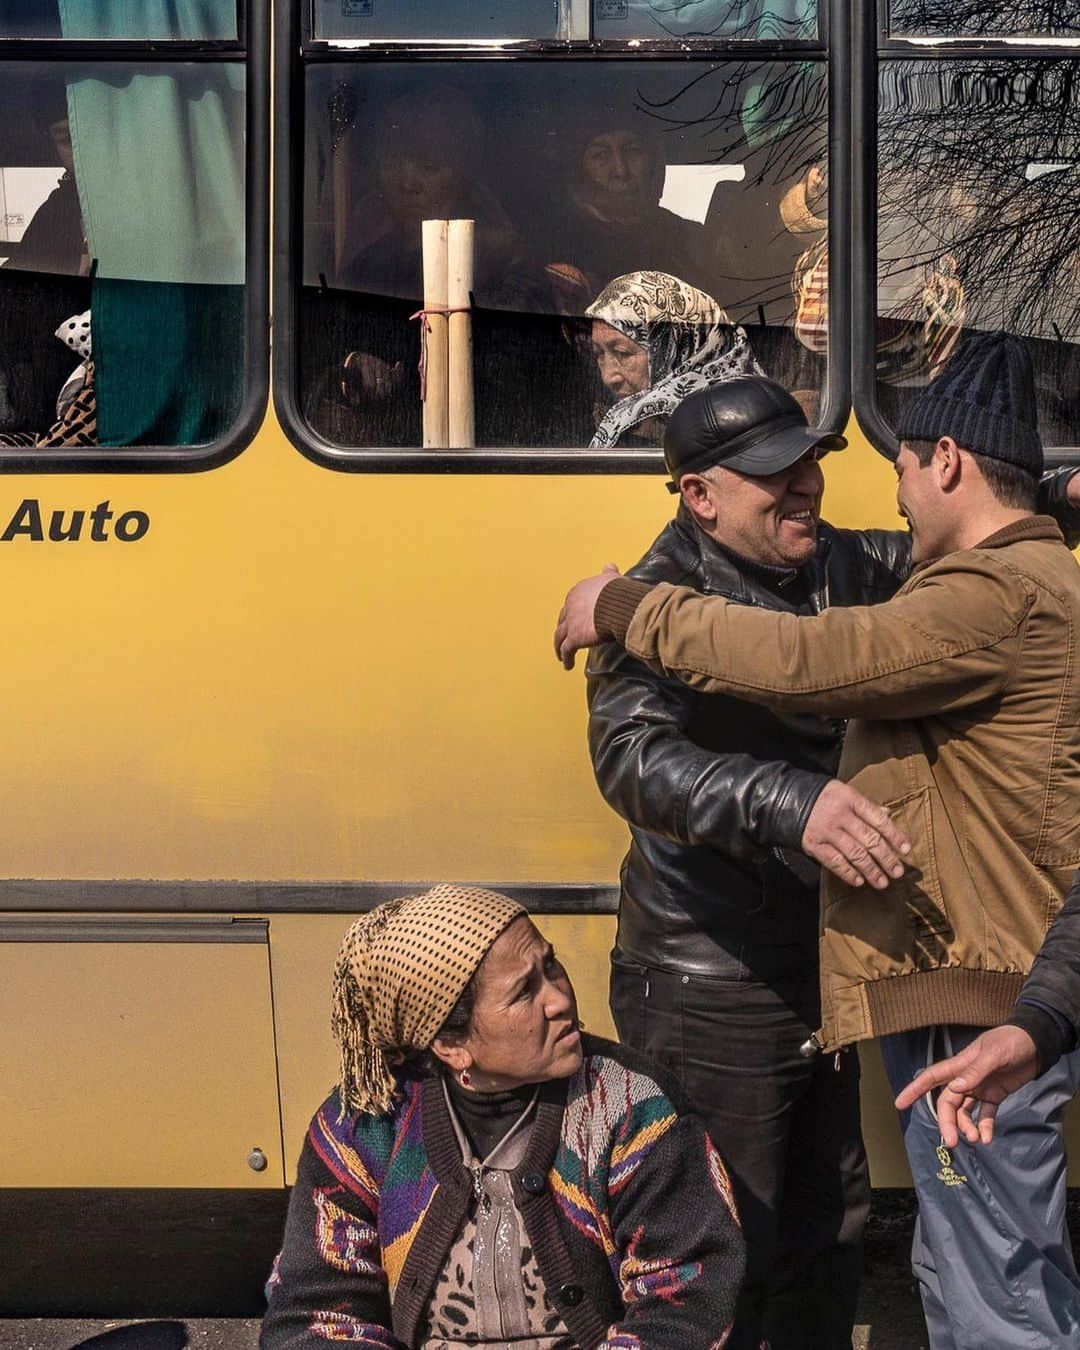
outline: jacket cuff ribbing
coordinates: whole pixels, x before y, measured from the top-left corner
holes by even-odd
[[[625,647],[627,631],[641,601],[654,588],[648,584],[625,577],[616,577],[599,592],[594,611],[594,624],[601,640],[613,639]]]
[[[1044,1072],[1055,1063],[1068,1048],[1061,1024],[1049,1011],[1032,1003],[1018,1002],[1006,1025],[1015,1026],[1026,1032],[1035,1043],[1039,1074]]]

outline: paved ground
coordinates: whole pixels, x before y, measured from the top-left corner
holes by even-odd
[[[176,1319],[134,1322],[94,1320],[0,1320],[0,1350],[256,1350],[259,1324],[257,1319],[182,1320]],[[872,1267],[865,1282],[853,1350],[925,1350],[926,1342],[919,1305],[905,1257],[878,1244],[878,1251],[871,1250]]]
[[[0,1350],[183,1350],[256,1350],[259,1321],[234,1319],[213,1321],[200,1319],[187,1321],[166,1320],[131,1323],[72,1320],[0,1320]],[[909,1292],[903,1299],[872,1310],[878,1324],[858,1327],[853,1344],[855,1350],[924,1350],[925,1343],[916,1301]]]
[[[910,1192],[875,1192],[873,1215],[867,1233],[867,1270],[863,1286],[853,1350],[927,1350],[925,1333],[907,1256],[915,1213]],[[256,1350],[259,1322],[255,1319],[186,1319],[179,1317],[135,1322],[124,1320],[0,1319],[0,1350]],[[1073,1231],[1080,1235],[1080,1197],[1074,1196],[1070,1205]]]
[[[162,1320],[125,1323],[99,1320],[22,1320],[0,1320],[0,1350],[151,1350],[256,1350],[259,1320],[222,1319],[218,1320]]]

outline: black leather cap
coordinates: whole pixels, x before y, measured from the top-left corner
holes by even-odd
[[[668,422],[664,439],[665,462],[673,480],[667,487],[674,492],[682,475],[718,465],[752,476],[765,476],[788,468],[814,446],[824,451],[845,449],[846,438],[811,428],[799,404],[782,386],[765,377],[748,375],[725,381],[691,394],[676,407]]]

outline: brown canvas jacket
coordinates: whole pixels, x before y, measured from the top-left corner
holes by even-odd
[[[892,600],[881,605],[830,609],[810,618],[761,611],[668,585],[649,587],[621,578],[604,589],[597,607],[597,626],[642,660],[705,691],[733,693],[752,702],[793,704],[810,713],[851,716],[838,776],[885,806],[913,843],[907,874],[881,891],[849,886],[827,873],[822,883],[822,1041],[825,1048],[935,1023],[997,1024],[1007,1018],[1080,858],[1080,571],[1053,520],[1035,515],[1007,527],[978,545],[919,567]]]

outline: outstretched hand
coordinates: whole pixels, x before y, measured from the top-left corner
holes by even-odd
[[[848,784],[832,779],[820,793],[808,818],[801,842],[802,851],[849,885],[857,887],[867,883],[879,890],[904,875],[904,867],[901,856],[910,853],[910,842],[892,821],[888,810]]]
[[[573,669],[576,651],[597,644],[598,636],[594,621],[595,606],[600,593],[611,580],[621,574],[614,564],[608,563],[599,574],[576,583],[568,592],[559,616],[554,637],[555,654],[567,670]]]
[[[901,1110],[911,1107],[920,1097],[936,1088],[941,1088],[936,1105],[937,1120],[944,1144],[949,1148],[955,1147],[961,1134],[967,1142],[988,1144],[992,1141],[997,1108],[1005,1098],[1036,1076],[1038,1067],[1035,1043],[1027,1032],[1018,1027],[1003,1025],[982,1033],[963,1051],[924,1070],[896,1098],[895,1106]]]

